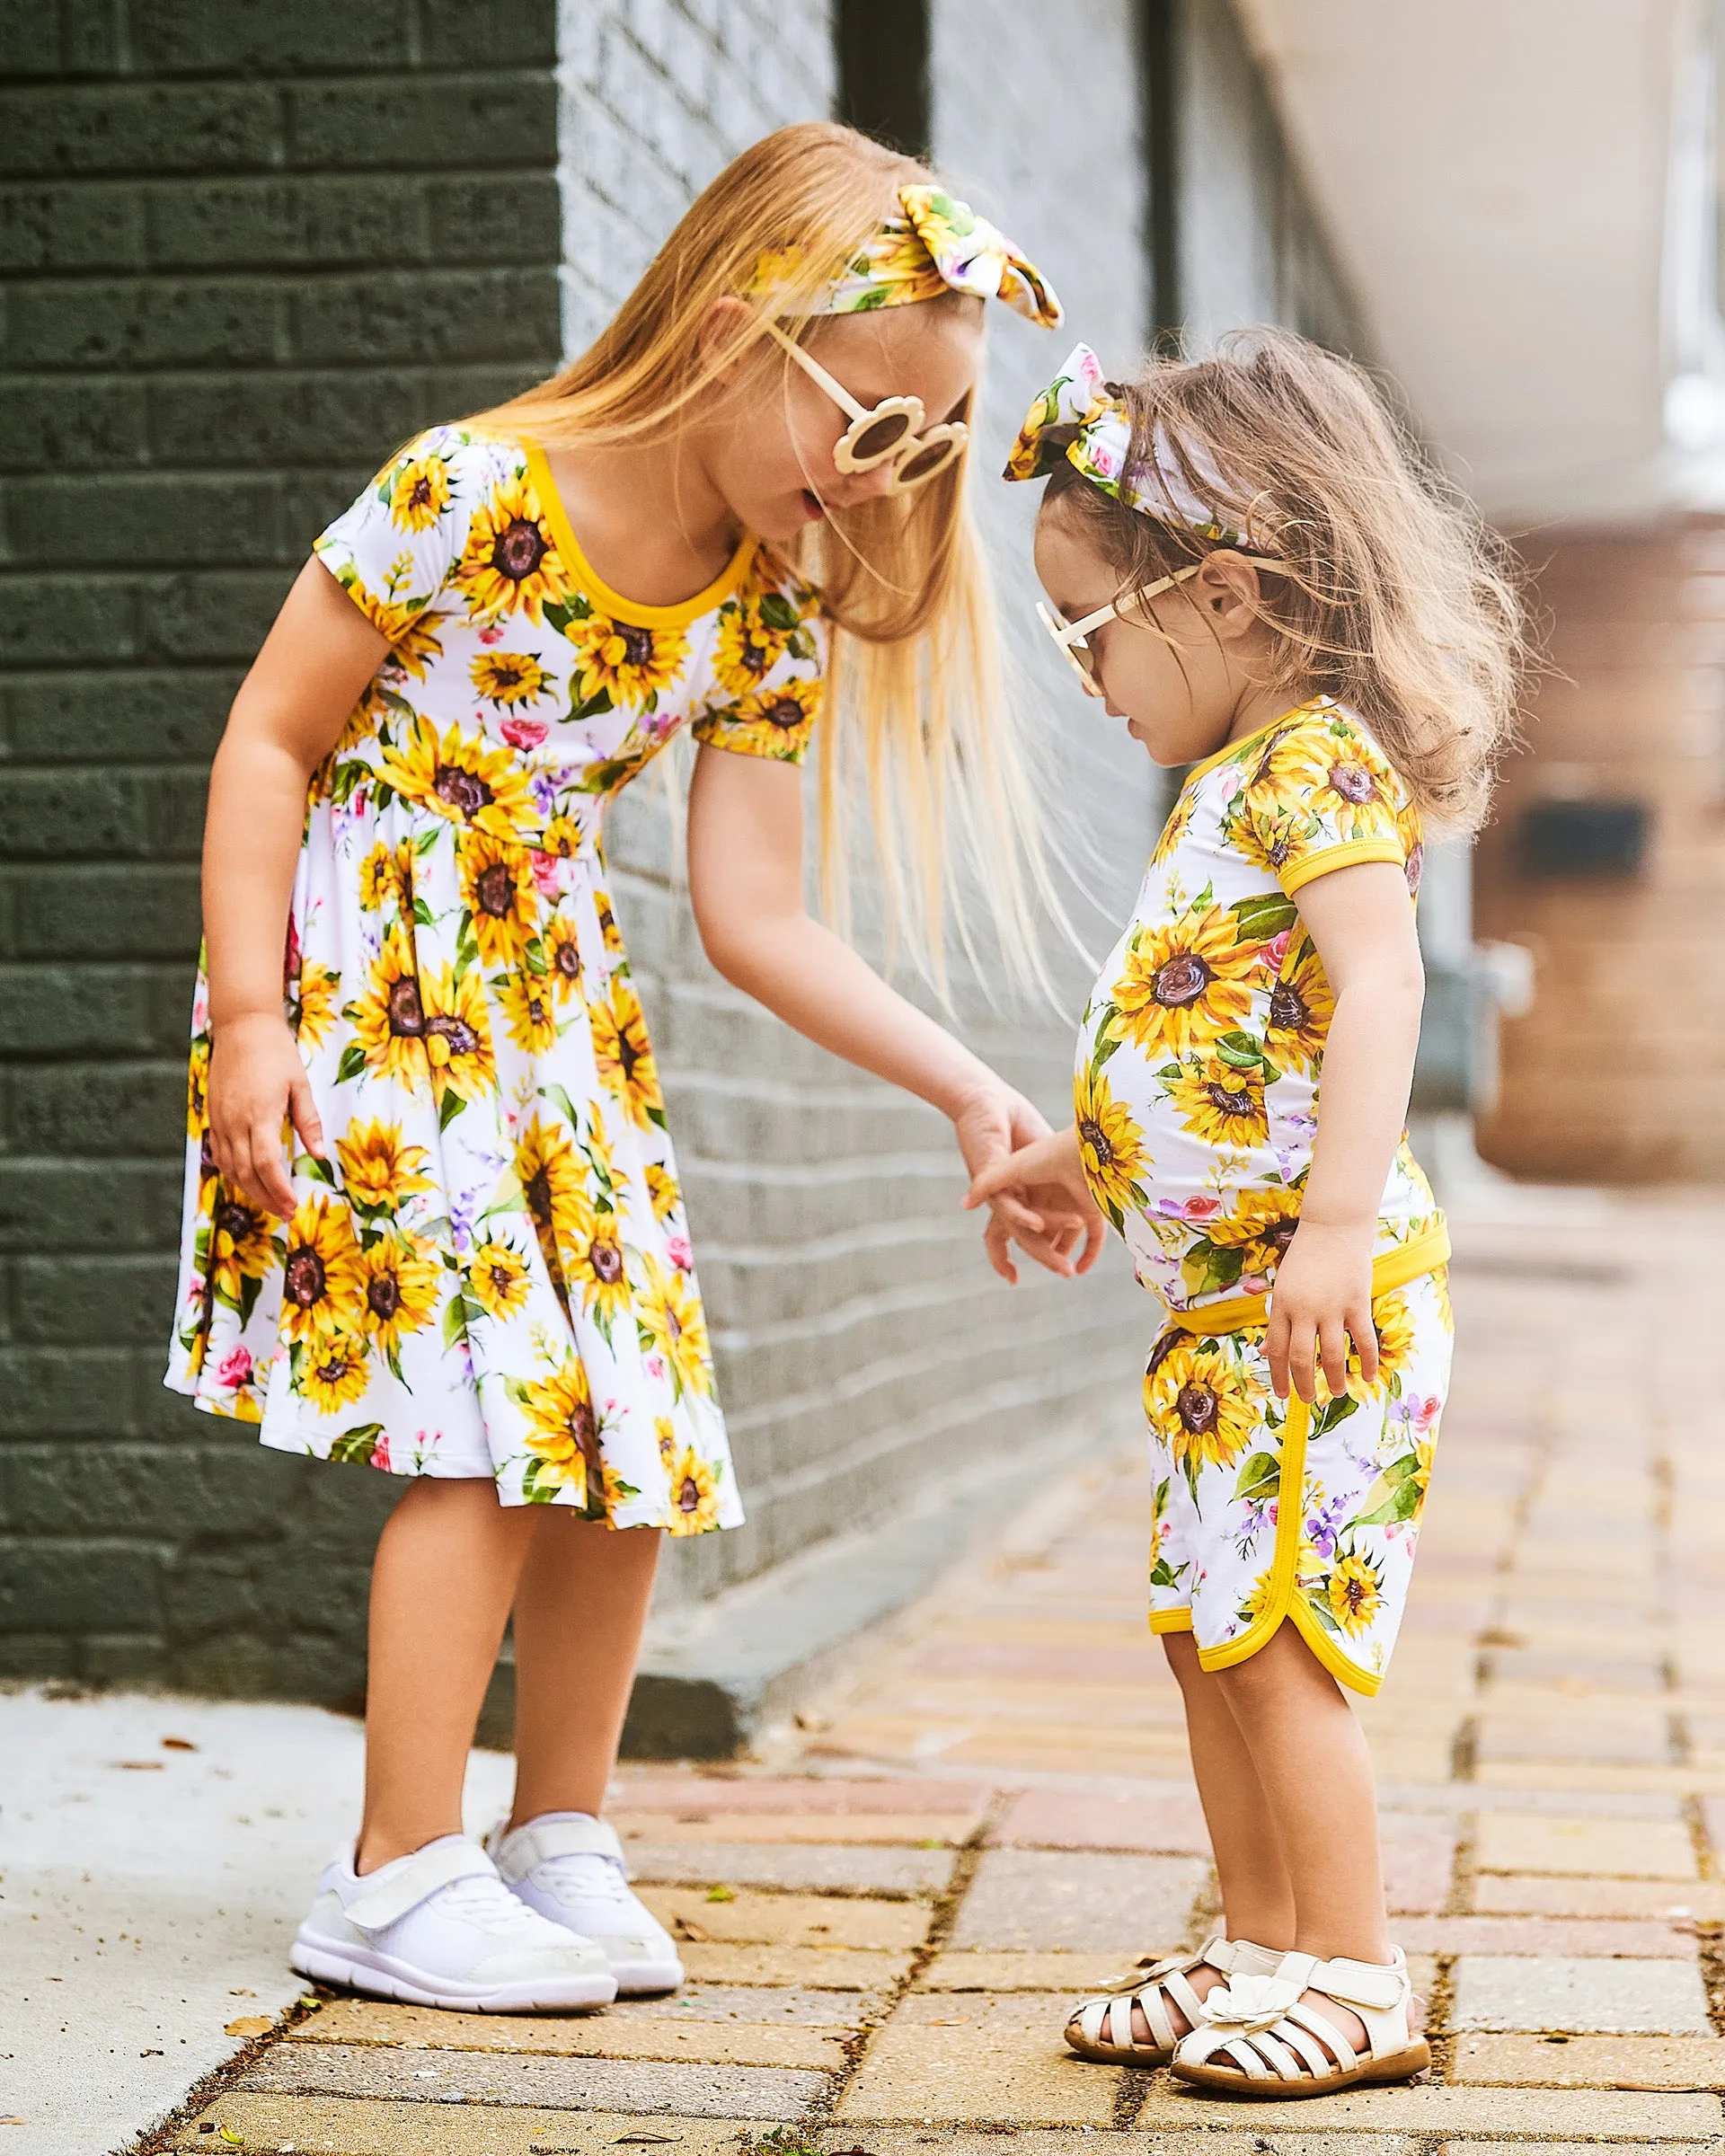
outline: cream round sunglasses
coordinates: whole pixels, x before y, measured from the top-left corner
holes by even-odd
[[[916,396],[891,396],[867,409],[798,343],[768,320],[764,326],[790,357],[849,417],[851,423],[834,448],[834,462],[840,473],[870,472],[890,459],[893,466],[889,491],[900,492],[921,484],[948,467],[968,443],[968,427],[961,421],[942,422],[924,429],[924,407]]]
[[[1046,601],[1037,600],[1037,614],[1088,696],[1100,699],[1106,694],[1096,678],[1097,658],[1086,641],[1091,632],[1193,577],[1204,564],[1198,562],[1155,580],[1070,623]],[[1272,560],[1242,554],[1238,558],[1253,567],[1275,571],[1286,566]]]

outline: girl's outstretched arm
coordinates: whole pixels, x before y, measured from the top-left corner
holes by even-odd
[[[1401,867],[1379,861],[1338,870],[1302,886],[1297,902],[1336,1001],[1323,1054],[1316,1140],[1301,1206],[1300,1225],[1275,1275],[1266,1348],[1275,1392],[1285,1399],[1290,1385],[1309,1402],[1314,1391],[1314,1364],[1321,1362],[1331,1395],[1339,1397],[1346,1386],[1348,1335],[1352,1334],[1366,1382],[1376,1379],[1378,1345],[1371,1314],[1371,1265],[1379,1207],[1405,1121],[1423,999],[1424,979],[1411,902]]]
[[[1093,1198],[1084,1173],[1075,1125],[1035,1140],[976,1174],[963,1203],[968,1210],[1013,1194],[1028,1208],[1033,1224],[1075,1215],[1084,1224],[1084,1239],[1075,1256],[1070,1241],[1066,1248],[1069,1262],[1064,1269],[1075,1275],[1088,1272],[1099,1254],[1104,1236],[1104,1219]]]
[[[202,899],[212,1047],[208,1095],[211,1149],[219,1170],[253,1203],[279,1216],[292,1213],[294,1200],[283,1155],[283,1127],[288,1116],[307,1150],[321,1154],[323,1137],[306,1075],[284,1012],[282,956],[310,775],[338,738],[349,714],[384,658],[388,644],[318,561],[302,570],[235,699],[212,770],[203,854]]]
[[[705,747],[699,751],[689,800],[688,870],[694,915],[707,955],[721,974],[818,1045],[936,1106],[952,1120],[961,1153],[973,1175],[1049,1129],[1039,1111],[941,1026],[889,988],[846,943],[808,915],[803,898],[801,775],[792,764]],[[1007,1195],[998,1203],[984,1237],[991,1262],[1004,1278],[1016,1277],[1006,1246],[1009,1234],[1052,1270],[1069,1273],[1071,1248],[1084,1240],[1084,1224],[1074,1212],[1039,1217]]]

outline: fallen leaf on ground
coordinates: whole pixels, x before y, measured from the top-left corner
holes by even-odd
[[[164,1771],[164,1763],[158,1760],[122,1760],[110,1763],[118,1769],[130,1771]]]
[[[736,1896],[735,1890],[726,1884],[716,1884],[708,1889],[705,1898],[708,1903],[724,1903],[735,1900]]]
[[[230,2036],[250,2038],[266,2034],[272,2025],[271,2017],[261,2015],[251,2015],[238,2018],[225,2026],[225,2033]]]
[[[164,1736],[161,1741],[163,1748],[167,1750],[194,1753],[199,1749],[198,1745],[191,1740],[177,1736]]]
[[[679,1938],[694,1943],[710,1943],[712,1935],[702,1925],[685,1915],[677,1914],[672,1919],[672,1929]]]

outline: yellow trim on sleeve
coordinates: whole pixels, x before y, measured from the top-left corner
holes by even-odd
[[[689,599],[669,605],[652,605],[632,600],[613,590],[595,571],[579,543],[543,448],[534,442],[522,441],[531,481],[544,508],[558,551],[583,591],[611,618],[646,627],[685,627],[730,596],[746,575],[759,544],[755,535],[747,532],[719,577]]]
[[[1334,707],[1333,700],[1326,695],[1314,698],[1301,705],[1293,707],[1244,736],[1224,743],[1221,748],[1191,767],[1187,775],[1186,785],[1200,780],[1246,747],[1294,720]]]
[[[1384,861],[1405,868],[1406,856],[1397,841],[1386,837],[1358,840],[1322,850],[1292,863],[1278,873],[1283,893],[1290,897],[1307,884],[1329,873],[1364,862]]]
[[[1197,1649],[1200,1667],[1208,1672],[1234,1666],[1252,1657],[1289,1618],[1320,1664],[1339,1682],[1367,1697],[1377,1693],[1383,1678],[1351,1663],[1313,1614],[1296,1578],[1303,1529],[1304,1470],[1312,1418],[1310,1405],[1291,1393],[1283,1434],[1278,1494],[1277,1534],[1265,1608],[1245,1633],[1216,1648]],[[1373,1262],[1371,1286],[1373,1300],[1433,1271],[1448,1260],[1450,1247],[1446,1225],[1441,1219],[1420,1236],[1381,1254]],[[1183,1330],[1204,1335],[1229,1334],[1267,1323],[1270,1297],[1262,1294],[1234,1298],[1190,1312],[1170,1312],[1170,1321]],[[1190,1609],[1151,1613],[1151,1631],[1191,1629]]]

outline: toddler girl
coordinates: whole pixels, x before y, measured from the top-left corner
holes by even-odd
[[[656,1063],[605,879],[604,808],[683,729],[697,738],[686,861],[696,924],[718,970],[816,1041],[943,1109],[972,1171],[1047,1126],[992,1072],[803,911],[801,764],[821,709],[828,636],[838,637],[849,700],[821,755],[830,799],[844,739],[859,738],[884,826],[925,841],[895,883],[939,894],[944,879],[938,803],[958,783],[997,864],[1013,861],[1013,805],[1024,797],[990,695],[992,634],[963,501],[965,433],[988,296],[1051,327],[1058,304],[1016,248],[914,164],[841,128],[809,124],[757,143],[705,190],[591,351],[514,403],[416,439],[320,537],[238,696],[212,775],[205,862],[206,967],[196,994],[182,1268],[170,1384],[290,1454],[365,1464],[408,1480],[378,1547],[370,1604],[366,1807],[357,1847],[330,1864],[292,1953],[305,1975],[420,2004],[504,2011],[591,2005],[682,1980],[674,1943],[627,1889],[617,1837],[600,1818],[660,1542],[742,1522]],[[461,1834],[463,1774],[482,1693],[514,1612],[518,1777],[513,1813],[483,1851]],[[1077,1215],[1019,1229],[1060,1270]],[[994,881],[1009,947],[1026,932],[1010,875]],[[986,1233],[1003,1267],[1010,1199]]]
[[[1383,1682],[1404,1604],[1452,1352],[1445,1224],[1402,1134],[1423,991],[1414,917],[1425,811],[1462,830],[1478,820],[1511,708],[1519,634],[1515,594],[1479,526],[1422,465],[1355,369],[1292,336],[1265,331],[1114,385],[1081,346],[1027,420],[1006,476],[1048,479],[1035,540],[1048,626],[1089,691],[1163,766],[1190,766],[1126,928],[1089,997],[1078,1041],[1075,1125],[976,1179],[969,1203],[1016,1193],[1032,1209],[1093,1199],[1089,1264],[1105,1216],[1167,1311],[1143,1382],[1154,1486],[1150,1619],[1182,1689],[1195,1772],[1214,1846],[1225,1922],[1197,1955],[1158,1965],[1134,1990],[1079,2006],[1066,2038],[1086,2059],[1172,2068],[1181,2080],[1242,2095],[1288,2097],[1411,2076],[1429,2063],[1402,1952],[1386,1936],[1370,1759],[1340,1685],[1370,1695]]]

